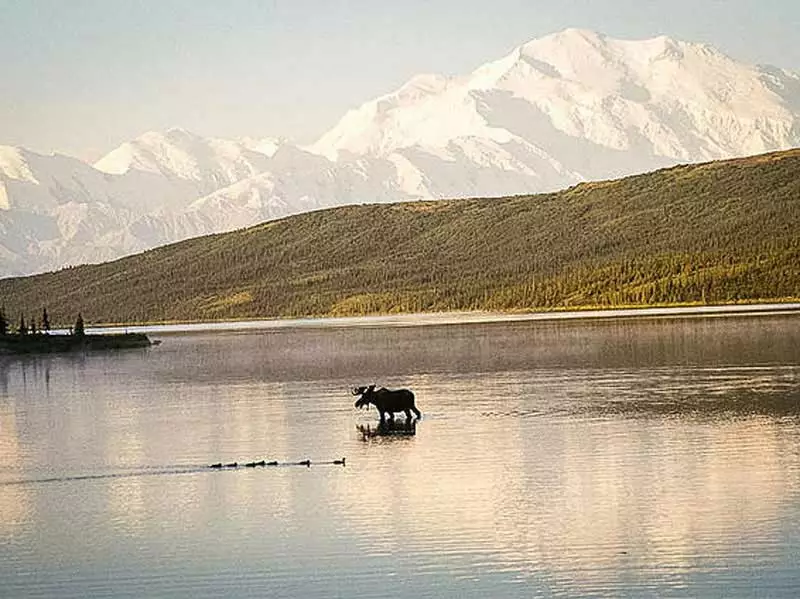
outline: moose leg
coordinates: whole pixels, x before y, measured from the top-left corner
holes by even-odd
[[[406,421],[411,420],[411,410],[407,408],[404,410],[406,417]]]
[[[411,409],[415,414],[417,418],[417,419],[421,418],[421,412],[414,406],[412,406]],[[409,417],[410,419],[410,416]]]

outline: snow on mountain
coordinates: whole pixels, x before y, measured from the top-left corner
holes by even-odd
[[[256,138],[247,137],[236,140],[240,145],[248,150],[264,155],[271,158],[283,145],[287,145],[287,140],[279,138]]]
[[[0,146],[0,276],[24,274],[76,264],[105,261],[182,239],[219,230],[218,223],[224,219],[189,211],[189,207],[199,198],[261,171],[270,163],[271,157],[285,142],[275,139],[250,139],[238,140],[206,139],[178,128],[163,133],[147,133],[109,153],[93,167],[76,159],[59,155],[45,156],[19,148]]]
[[[412,186],[406,186],[397,176],[397,167],[393,162],[381,158],[364,157],[348,161],[333,162],[323,156],[313,154],[296,147],[284,146],[275,155],[269,169],[263,173],[236,183],[197,200],[187,212],[199,220],[214,215],[223,229],[236,229],[267,220],[322,208],[355,203],[404,201],[412,197],[428,196],[427,192],[421,192]]]
[[[661,37],[640,41],[618,40],[585,30],[569,29],[525,44],[462,77],[419,75],[396,90],[347,113],[336,126],[307,148],[300,148],[280,139],[207,139],[180,129],[147,133],[109,153],[92,167],[65,156],[42,156],[17,148],[0,147],[0,276],[35,272],[71,264],[105,260],[191,236],[228,230],[312,209],[352,203],[532,193],[562,188],[584,180],[612,178],[674,164],[746,155],[800,146],[800,75],[779,68],[741,64],[710,47]]]
[[[236,141],[213,138],[204,138],[182,129],[174,128],[165,133],[148,132],[134,140],[123,144],[96,162],[94,168],[112,174],[123,174],[133,170],[164,175],[168,178],[181,179],[196,182],[200,193],[209,193],[221,187],[261,172],[266,166],[279,145],[277,140],[251,140]]]
[[[143,237],[132,234],[129,228],[139,219],[151,214],[182,213],[197,197],[200,191],[194,182],[168,178],[160,174],[132,171],[119,176],[104,173],[76,159],[59,155],[45,156],[17,148],[0,146],[0,265],[0,276],[32,273],[65,265],[108,260],[124,254],[142,250],[175,240],[172,233],[163,236]],[[190,235],[203,234],[206,228],[191,230]]]
[[[573,177],[588,179],[645,171],[676,162],[717,159],[795,146],[800,142],[798,76],[789,72],[738,63],[708,46],[677,41],[664,37],[641,41],[620,41],[587,31],[571,29],[527,43],[500,60],[486,64],[464,78],[414,78],[398,91],[366,103],[346,116],[309,149],[333,159],[349,155],[387,155],[405,148],[418,148],[450,160],[462,159],[452,152],[453,144],[464,149],[468,140],[481,140],[480,153],[467,153],[467,160],[492,161],[491,156],[512,143],[526,148],[539,159],[547,157],[552,166],[566,175],[563,184]],[[492,190],[478,189],[464,192],[484,194]],[[534,184],[535,191],[546,187]]]

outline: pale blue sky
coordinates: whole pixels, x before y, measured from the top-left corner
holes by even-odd
[[[0,144],[20,145],[39,152],[60,152],[93,159],[145,131],[179,126],[207,136],[283,136],[307,143],[332,126],[345,111],[375,96],[392,91],[416,73],[462,74],[504,55],[522,42],[570,27],[586,28],[624,39],[642,39],[664,34],[683,40],[708,42],[735,58],[752,63],[768,63],[800,72],[800,0],[150,0],[0,0]]]

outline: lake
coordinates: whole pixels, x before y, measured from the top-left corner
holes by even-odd
[[[0,597],[666,597],[795,597],[800,583],[800,317],[787,315],[479,323],[420,326],[308,327],[151,334],[163,343],[150,349],[99,354],[32,357],[0,361]],[[376,410],[356,411],[351,387],[370,384],[412,388],[424,417],[414,425],[379,428]],[[209,464],[277,460],[277,466],[210,469]]]

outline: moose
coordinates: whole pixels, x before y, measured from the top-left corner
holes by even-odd
[[[379,410],[381,423],[386,421],[388,414],[388,420],[393,421],[395,412],[405,412],[407,420],[411,420],[411,412],[415,414],[416,418],[421,418],[421,412],[416,408],[414,395],[409,389],[391,390],[385,388],[375,389],[375,385],[353,388],[352,393],[360,398],[354,403],[356,408],[368,407],[371,402]]]

